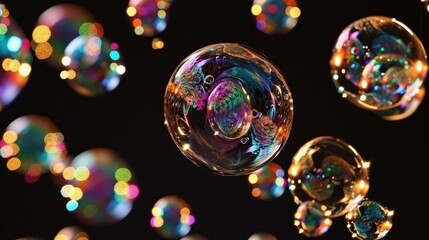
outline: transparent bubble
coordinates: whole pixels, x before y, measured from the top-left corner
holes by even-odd
[[[100,38],[96,36],[79,36],[71,41],[65,50],[65,55],[62,60],[65,70],[61,72],[61,78],[66,79],[68,84],[78,93],[85,96],[95,97],[105,93],[113,91],[119,84],[122,76],[125,72],[126,68],[123,64],[123,58],[117,43],[112,43],[105,38]]]
[[[301,204],[306,201],[310,200],[314,200],[327,207],[325,212],[326,216],[335,217],[345,214],[359,202],[364,198],[369,188],[369,179],[368,174],[369,162],[365,162],[356,150],[349,144],[337,138],[329,136],[323,136],[312,139],[302,146],[293,157],[292,162],[288,170],[288,180],[289,188],[297,204]]]
[[[266,57],[254,50],[239,44],[231,43],[220,43],[204,47],[194,52],[181,62],[172,75],[166,89],[164,100],[164,114],[168,130],[176,145],[189,160],[198,166],[220,175],[241,175],[251,173],[269,162],[276,157],[286,142],[290,134],[293,116],[293,106],[291,94],[283,76],[276,66]]]
[[[298,19],[301,14],[301,10],[298,6],[298,1],[294,0],[254,0],[251,8],[251,12],[255,19],[257,29],[267,34],[284,34],[289,32],[297,25]]]
[[[90,225],[103,225],[115,223],[126,217],[132,209],[134,201],[139,196],[139,188],[136,181],[136,176],[124,160],[117,155],[113,150],[105,148],[94,148],[81,153],[73,159],[70,166],[65,168],[63,172],[64,184],[60,191],[62,196],[68,200],[66,208],[69,212],[73,212],[78,219]]]
[[[389,232],[392,227],[392,219],[395,212],[388,209],[377,202],[366,199],[364,199],[353,209],[348,213],[346,215],[347,226],[352,233],[353,237],[361,239],[380,239],[384,237]]]
[[[307,201],[301,204],[298,208],[294,215],[295,223],[294,221],[295,226],[299,229],[299,233],[304,235],[308,237],[315,237],[320,236],[327,232],[332,224],[332,220],[326,216],[326,206],[323,205],[313,200]]]
[[[165,30],[170,16],[169,9],[174,0],[130,0],[126,12],[134,29],[135,34],[138,35],[151,37]]]
[[[61,162],[66,158],[67,152],[63,134],[58,129],[56,125],[47,117],[39,115],[24,115],[11,122],[6,128],[0,142],[0,146],[1,156],[7,161],[6,165],[8,169],[24,175],[24,178],[27,183],[33,183],[39,180],[40,175],[49,171],[56,164]]]
[[[202,235],[198,234],[192,234],[188,235],[180,239],[181,240],[208,240],[208,238]]]
[[[257,198],[263,200],[269,200],[277,198],[281,196],[285,192],[286,181],[284,177],[285,173],[281,166],[274,162],[271,162],[254,172],[248,176],[248,181],[252,189],[251,195]]]
[[[89,240],[89,235],[79,227],[75,226],[67,226],[69,227],[65,227],[62,229],[55,235],[54,240]]]
[[[265,232],[257,232],[259,233],[252,234],[249,238],[248,240],[277,240],[277,238],[273,235],[269,233]]]
[[[4,4],[0,4],[0,59],[1,63],[0,80],[0,111],[12,103],[27,83],[32,69],[31,66],[33,59],[32,53],[30,47],[30,42],[12,17],[9,11]]]
[[[400,117],[396,116],[409,108],[403,107],[414,99],[423,85],[428,69],[428,64],[425,49],[417,36],[407,26],[395,19],[382,16],[370,16],[356,21],[347,26],[340,35],[333,50],[330,64],[333,81],[339,93],[345,98],[359,107],[376,112],[381,112],[380,116],[386,116],[385,120],[398,120],[410,115],[416,108],[411,108],[412,112]],[[403,110],[397,110],[384,112],[399,107]]]
[[[163,237],[169,239],[174,239],[185,236],[190,232],[191,228],[195,221],[191,208],[187,202],[181,198],[177,196],[172,195],[168,195],[158,200],[154,205],[152,209],[152,217],[150,221],[151,226],[155,229],[158,234]]]

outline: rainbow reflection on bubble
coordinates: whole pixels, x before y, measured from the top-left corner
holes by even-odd
[[[273,235],[269,233],[265,232],[257,232],[259,233],[255,233],[250,236],[248,240],[277,240],[277,238]]]
[[[369,188],[369,179],[368,174],[369,162],[365,162],[356,150],[349,144],[337,138],[330,136],[320,136],[309,141],[301,147],[293,157],[292,162],[288,170],[288,181],[289,189],[295,201],[299,205],[308,200],[314,200],[326,206],[326,216],[335,217],[343,215],[355,206],[360,201],[364,198]]]
[[[33,60],[33,56],[30,47],[30,42],[24,34],[22,30],[10,15],[9,11],[4,4],[0,4],[0,59],[1,63],[0,78],[0,111],[12,103],[27,83],[32,69],[31,66]]]
[[[126,12],[134,29],[136,35],[146,36],[150,37],[162,32],[166,29],[170,14],[169,9],[173,1],[171,0],[130,0]]]
[[[231,43],[220,43],[204,47],[191,54],[181,62],[173,73],[167,86],[164,98],[164,112],[165,122],[170,134],[176,145],[189,160],[198,166],[220,175],[242,175],[250,173],[262,167],[276,157],[288,139],[291,129],[293,117],[293,104],[292,97],[283,75],[275,65],[263,55],[252,49],[239,44]]]
[[[281,166],[274,162],[271,162],[254,172],[248,176],[248,181],[252,189],[251,194],[256,198],[263,200],[269,200],[280,197],[285,191],[286,181],[284,177],[285,173]]]
[[[89,235],[79,227],[77,226],[69,226],[62,228],[55,236],[53,240],[89,240]]]
[[[388,209],[377,202],[365,199],[356,206],[356,207],[346,214],[347,227],[352,232],[352,237],[360,239],[380,239],[384,237],[391,229],[393,225],[392,220],[394,213],[395,212]]]
[[[123,159],[120,158],[113,150],[105,148],[95,148],[83,152],[75,157],[72,161],[70,166],[64,169],[63,176],[65,180],[64,185],[61,189],[61,193],[63,197],[69,199],[66,205],[67,211],[75,213],[76,217],[87,224],[96,225],[104,225],[118,222],[127,216],[132,209],[134,200],[139,196],[139,188],[136,182],[136,177]]]
[[[181,198],[177,196],[172,195],[168,195],[158,200],[154,205],[152,209],[152,217],[150,220],[150,224],[156,231],[159,235],[165,238],[171,239],[175,239],[186,235],[190,232],[191,228],[195,221],[191,208],[187,202]]]
[[[411,103],[418,94],[424,94],[423,83],[427,75],[428,67],[427,57],[424,47],[417,36],[405,25],[396,19],[382,16],[370,16],[355,21],[347,26],[341,33],[334,46],[330,62],[332,78],[336,88],[342,97],[359,107],[377,113],[386,120],[399,120],[409,116],[414,112],[421,101]]]
[[[307,201],[301,204],[298,208],[294,215],[294,225],[299,229],[299,233],[304,235],[308,237],[316,237],[322,235],[327,232],[332,224],[332,220],[326,216],[327,207],[313,200],[311,201]]]
[[[79,36],[71,41],[65,50],[65,55],[62,59],[62,63],[66,69],[59,74],[62,79],[67,79],[67,83],[78,93],[85,96],[95,97],[114,90],[120,83],[122,75],[125,73],[126,69],[123,63],[123,58],[117,43],[112,43],[105,38],[100,38],[96,36]]]
[[[251,12],[255,18],[256,24],[257,29],[267,34],[284,34],[290,32],[296,25],[298,21],[299,16],[301,15],[301,11],[296,0],[254,0],[251,8]]]
[[[33,183],[39,180],[40,175],[54,169],[53,168],[57,163],[61,163],[66,158],[67,150],[64,141],[64,136],[50,119],[44,116],[36,115],[24,115],[11,122],[4,131],[0,144],[0,152],[2,157],[7,161],[6,165],[9,170],[24,174],[24,178],[27,183]]]

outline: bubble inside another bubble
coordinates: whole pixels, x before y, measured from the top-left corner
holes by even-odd
[[[170,134],[177,146],[187,158],[195,164],[219,175],[239,175],[251,173],[271,161],[279,152],[286,142],[290,134],[293,116],[293,106],[291,94],[283,76],[274,64],[263,55],[252,49],[238,44],[230,43],[221,43],[204,47],[194,52],[181,62],[172,75],[166,89],[164,100],[164,113],[166,124]]]
[[[286,184],[285,177],[284,179],[285,174],[284,170],[275,162],[271,162],[249,175],[248,180],[249,183],[252,188],[251,194],[256,198],[263,200],[269,200],[280,197],[284,193]]]
[[[299,233],[301,233],[308,237],[316,237],[322,235],[327,232],[332,224],[332,220],[325,216],[326,210],[326,206],[323,205],[315,201],[306,201],[299,206],[295,214],[294,213],[295,225],[299,229]]]

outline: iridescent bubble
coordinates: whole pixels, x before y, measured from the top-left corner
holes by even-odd
[[[152,209],[152,217],[150,221],[151,226],[155,229],[158,234],[163,237],[169,239],[174,239],[185,236],[190,232],[191,228],[195,221],[192,211],[188,203],[181,198],[177,196],[172,195],[168,195],[158,200],[154,205]]]
[[[168,130],[176,145],[187,158],[196,165],[217,174],[232,176],[248,174],[260,168],[276,157],[288,139],[291,129],[293,117],[293,104],[291,94],[283,76],[279,70],[267,57],[256,51],[243,45],[232,43],[220,43],[204,47],[194,52],[181,62],[172,75],[166,89],[164,100],[164,114]]]
[[[209,240],[208,238],[202,235],[198,234],[192,234],[188,235],[180,239],[181,240]]]
[[[62,229],[55,235],[54,240],[89,240],[89,235],[79,227],[77,226],[67,226],[69,227],[65,227]]]
[[[65,182],[61,189],[62,196],[69,199],[66,205],[67,210],[74,213],[76,217],[87,224],[96,225],[103,225],[115,223],[126,217],[132,209],[134,201],[139,196],[139,188],[136,182],[136,177],[125,161],[116,154],[113,150],[105,148],[94,148],[81,153],[73,159],[70,166],[64,169],[63,174]]]
[[[171,0],[130,0],[126,12],[134,29],[136,35],[146,36],[150,37],[162,32],[166,29],[170,14],[169,9],[173,1]]]
[[[251,13],[254,15],[257,29],[267,34],[284,34],[289,32],[297,25],[298,19],[301,14],[301,10],[298,6],[298,1],[294,0],[254,0],[251,9]]]
[[[269,200],[280,197],[285,191],[286,181],[284,177],[285,173],[281,166],[274,162],[271,162],[254,172],[248,176],[248,181],[252,189],[252,196],[259,199],[264,200]]]
[[[348,213],[346,215],[347,226],[352,233],[352,237],[363,239],[380,239],[384,237],[389,232],[392,227],[392,220],[394,212],[381,205],[377,202],[365,199]]]
[[[9,170],[23,174],[26,182],[31,183],[38,181],[40,175],[49,171],[56,164],[63,161],[68,153],[64,141],[64,137],[55,124],[47,117],[39,115],[24,115],[11,122],[6,128],[0,142],[0,148],[1,156],[7,161],[6,165]]]
[[[65,66],[66,70],[63,70],[60,75],[62,79],[67,79],[67,83],[78,93],[85,96],[95,97],[105,93],[113,91],[119,84],[122,76],[125,72],[126,68],[123,64],[123,57],[119,50],[117,43],[112,43],[105,38],[100,38],[96,36],[79,36],[71,41],[65,50],[65,55],[62,60],[62,64]]]
[[[12,103],[27,83],[32,69],[31,66],[33,59],[30,47],[30,42],[24,34],[22,30],[11,16],[9,11],[4,4],[0,4],[0,59],[1,63],[0,80],[0,111]]]
[[[294,156],[288,171],[288,180],[289,188],[297,204],[301,204],[306,201],[310,200],[314,200],[326,206],[325,215],[331,217],[336,217],[344,214],[354,207],[360,201],[364,198],[369,188],[369,179],[368,174],[369,162],[365,162],[356,150],[349,144],[337,138],[329,136],[320,136],[309,141],[300,148]]]
[[[307,201],[301,204],[298,208],[294,215],[294,225],[299,229],[299,233],[304,235],[308,237],[317,237],[322,235],[327,232],[332,224],[332,220],[326,216],[326,211],[327,207],[313,200]]]
[[[265,232],[257,232],[259,233],[252,234],[249,238],[248,240],[277,240],[277,238],[273,235],[269,233]]]
[[[339,36],[332,53],[330,64],[333,81],[339,93],[345,98],[357,106],[377,113],[386,120],[400,120],[410,115],[416,108],[408,108],[408,114],[401,114],[405,104],[409,106],[421,88],[424,95],[423,83],[427,75],[428,65],[425,49],[417,36],[405,25],[394,18],[379,16],[371,16],[357,20],[346,27]],[[402,110],[394,110],[399,106]]]

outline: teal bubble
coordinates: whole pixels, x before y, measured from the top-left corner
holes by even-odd
[[[301,204],[296,211],[294,215],[295,222],[295,226],[299,229],[299,233],[304,235],[308,237],[317,237],[322,235],[326,233],[329,229],[332,224],[332,220],[326,216],[326,206],[323,205],[313,200],[311,201],[307,201]]]
[[[252,173],[248,176],[248,181],[250,186],[252,190],[251,192],[253,197],[263,200],[271,200],[279,197],[283,195],[287,183],[285,177],[285,173],[283,169],[282,169],[280,165],[274,162],[271,162],[256,171]]]

